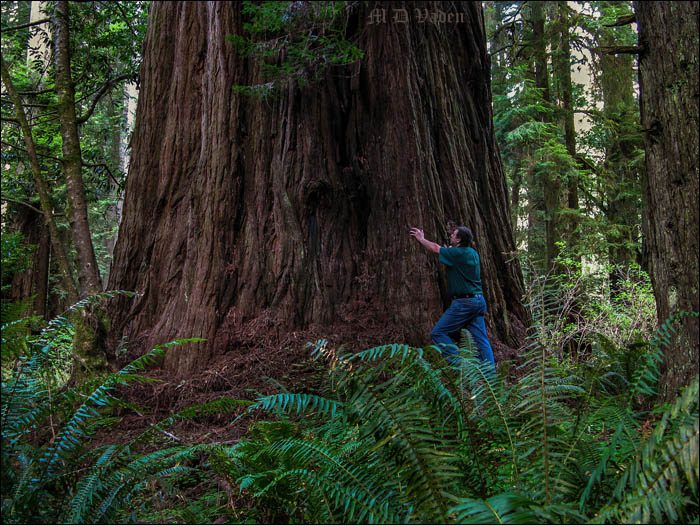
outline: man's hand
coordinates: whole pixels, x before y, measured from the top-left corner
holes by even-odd
[[[419,228],[414,227],[410,229],[410,235],[414,237],[420,244],[430,251],[435,253],[439,253],[440,249],[439,245],[433,242],[426,239],[425,238],[423,230]]]
[[[423,230],[415,227],[412,227],[410,231],[410,235],[416,238],[419,242],[425,239],[424,233]]]

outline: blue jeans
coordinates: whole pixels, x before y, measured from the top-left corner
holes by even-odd
[[[480,359],[495,365],[495,361],[492,348],[487,335],[484,317],[488,307],[482,294],[478,294],[471,298],[454,299],[451,304],[434,327],[431,333],[432,342],[438,347],[445,358],[452,364],[456,364],[458,360],[454,357],[458,354],[458,348],[451,337],[451,334],[458,334],[462,328],[466,328],[471,334],[479,352]]]

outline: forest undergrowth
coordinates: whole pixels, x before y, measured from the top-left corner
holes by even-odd
[[[21,306],[3,308],[2,341],[2,513],[6,523],[158,522],[163,523],[350,522],[582,523],[698,522],[698,377],[670,404],[655,403],[663,351],[671,343],[676,325],[683,313],[657,327],[653,296],[647,275],[631,273],[613,300],[600,285],[605,276],[574,271],[530,280],[527,299],[533,326],[516,360],[501,360],[495,375],[474,356],[467,332],[463,332],[460,367],[449,366],[434,348],[389,344],[355,351],[320,338],[264,370],[286,371],[274,380],[243,381],[243,373],[266,356],[251,349],[239,360],[223,361],[193,382],[173,384],[155,366],[171,346],[202,341],[184,338],[157,347],[119,370],[74,379],[73,315],[107,301],[115,292],[90,297],[42,327],[36,318],[14,318]]]

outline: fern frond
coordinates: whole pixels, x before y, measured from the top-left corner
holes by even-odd
[[[95,424],[95,420],[101,417],[100,409],[114,404],[115,400],[112,393],[118,385],[142,380],[141,376],[135,375],[131,372],[138,371],[155,362],[162,356],[166,349],[183,342],[191,342],[191,339],[182,339],[158,346],[123,368],[118,372],[112,374],[89,395],[86,401],[77,408],[70,419],[64,424],[52,444],[48,447],[39,461],[45,465],[44,477],[51,478],[59,460],[66,458],[81,446],[87,437],[91,434],[90,430]]]
[[[260,409],[271,412],[288,413],[294,413],[298,415],[303,413],[312,412],[317,414],[321,417],[325,416],[329,414],[333,417],[342,410],[343,406],[342,402],[311,394],[302,394],[282,393],[267,396],[260,398],[249,408],[249,412]]]
[[[423,348],[416,348],[403,344],[388,344],[364,350],[347,356],[347,361],[360,361],[365,362],[388,358],[392,359],[397,356],[400,356],[400,362],[403,363],[408,359],[415,357],[423,357]]]
[[[649,350],[646,354],[642,356],[642,362],[636,369],[633,378],[629,387],[629,404],[633,403],[637,398],[646,396],[650,398],[656,396],[657,390],[656,390],[661,371],[661,365],[663,362],[664,349],[668,347],[671,343],[673,336],[677,331],[676,325],[685,317],[698,317],[698,312],[680,311],[672,315],[661,324],[652,339],[649,345]]]
[[[300,468],[285,470],[279,474],[254,495],[258,497],[263,496],[275,488],[283,481],[290,478],[297,480],[301,486],[311,486],[317,490],[309,490],[309,495],[326,499],[325,503],[329,515],[333,516],[333,507],[338,509],[342,512],[343,522],[374,523],[384,523],[401,521],[399,515],[390,506],[388,501],[378,501],[377,497],[370,496],[352,486],[348,486],[325,475],[319,475],[315,470]],[[331,507],[329,499],[334,503]]]
[[[66,518],[66,522],[71,523],[83,523],[85,514],[91,505],[98,491],[102,488],[101,484],[105,469],[110,466],[110,461],[114,455],[118,448],[115,444],[107,447],[97,460],[88,474],[84,476],[76,486],[74,495],[68,503],[68,513]]]
[[[146,369],[146,368],[155,364],[162,358],[167,350],[175,346],[190,343],[198,343],[206,341],[206,339],[200,338],[181,338],[157,345],[151,350],[145,354],[134,360],[117,373],[121,375],[128,375]]]
[[[579,385],[580,379],[574,376],[562,376],[556,361],[538,341],[533,341],[527,355],[528,358],[523,366],[527,371],[518,384],[519,399],[514,408],[518,413],[518,418],[521,422],[519,446],[521,463],[527,466],[524,470],[531,490],[547,504],[551,504],[555,498],[554,485],[557,474],[566,469],[567,449],[571,449],[571,429],[575,421],[564,401],[586,393]]]
[[[596,522],[604,522],[610,519],[618,519],[623,522],[658,522],[683,520],[687,513],[687,506],[698,499],[698,453],[700,433],[698,411],[698,376],[685,388],[673,406],[664,413],[662,418],[643,446],[639,456],[621,478],[613,494],[616,501],[605,506],[596,517]]]
[[[390,452],[401,458],[393,468],[391,475],[402,481],[406,494],[426,519],[439,522],[446,516],[447,508],[445,499],[455,487],[459,473],[455,467],[458,457],[454,452],[454,444],[447,434],[429,423],[431,419],[430,409],[420,398],[416,398],[408,388],[399,388],[400,382],[396,377],[376,386],[360,380],[357,391],[347,403],[356,420],[366,422],[361,428],[362,436],[374,435],[376,443],[372,449]]]
[[[457,523],[482,523],[486,524],[499,523],[527,524],[539,522],[538,516],[532,509],[536,503],[522,496],[512,493],[503,493],[491,497],[485,500],[468,498],[460,499],[458,503],[450,509],[450,513],[455,515]]]

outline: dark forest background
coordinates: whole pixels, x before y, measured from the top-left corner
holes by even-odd
[[[691,522],[698,519],[698,84],[698,3],[691,2],[77,2],[2,2],[2,512],[7,522],[335,522]],[[475,231],[497,368],[495,377],[473,356],[469,335],[462,333],[460,367],[450,367],[430,344],[429,331],[449,302],[444,271],[407,233],[415,225],[438,243],[447,245],[451,228],[461,223]]]

